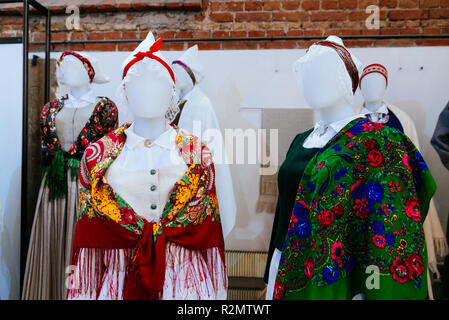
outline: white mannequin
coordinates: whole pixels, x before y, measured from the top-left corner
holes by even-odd
[[[343,62],[333,48],[321,46],[311,46],[308,52],[294,64],[294,69],[298,86],[303,93],[305,98],[309,105],[313,108],[320,119],[320,121],[316,123],[315,128],[305,140],[303,146],[306,148],[321,148],[331,139],[348,123],[359,116],[354,112],[353,101],[352,83],[349,75]],[[273,296],[274,286],[275,281],[280,259],[282,252],[275,248],[270,264],[269,278],[267,288],[266,299],[271,300]],[[343,45],[342,40],[335,36],[329,36],[326,40]],[[361,64],[355,57],[352,57],[359,70]],[[357,295],[354,299],[358,299]]]
[[[79,99],[85,94],[91,90],[91,86],[90,79],[85,68],[83,67],[82,62],[78,59],[71,56],[66,56],[63,60],[57,70],[57,78],[59,83],[66,86],[70,94],[71,95],[76,98]],[[60,71],[63,70],[63,72]]]
[[[172,64],[172,68],[175,75],[176,81],[176,89],[178,93],[179,98],[182,99],[184,98],[186,94],[190,92],[194,87],[192,80],[185,70],[179,65],[175,64]]]
[[[72,55],[68,55],[64,56],[61,62],[57,65],[56,74],[59,85],[68,91],[67,97],[64,101],[64,105],[62,109],[56,116],[56,128],[62,149],[68,151],[84,126],[92,114],[96,105],[96,97],[92,86],[92,82],[100,83],[104,83],[109,81],[106,75],[104,75],[96,59],[83,54],[84,57],[89,60],[95,72],[95,77],[91,80],[86,69],[78,58]]]
[[[122,98],[120,108],[134,118],[133,124],[124,130],[126,141],[118,156],[108,168],[105,177],[112,189],[126,201],[140,217],[150,222],[159,222],[171,191],[176,182],[183,177],[188,168],[175,142],[176,131],[166,124],[174,120],[165,114],[171,110],[174,93],[174,81],[165,66],[155,59],[145,57],[130,67],[119,88],[119,98]],[[166,271],[162,299],[224,299],[226,295],[226,288],[217,287],[215,291],[201,251],[188,249],[169,241],[166,247]],[[115,299],[114,288],[119,288],[118,299],[122,299],[121,294],[126,274],[122,264],[125,260],[124,249],[117,249],[120,258],[107,267],[98,299]],[[155,41],[151,31],[146,38],[123,63],[122,72],[137,52],[147,52]],[[163,60],[159,51],[153,53]],[[186,285],[187,281],[195,285]],[[80,298],[93,298],[84,296]]]
[[[303,93],[306,101],[314,110],[320,121],[316,124],[315,128],[324,126],[319,134],[314,130],[304,142],[303,146],[307,148],[318,147],[324,146],[337,132],[327,133],[329,125],[348,119],[348,122],[357,116],[353,108],[353,101],[352,82],[346,69],[344,63],[333,48],[321,46],[312,46],[304,57],[300,58],[294,65],[298,86]],[[326,40],[342,45],[344,44],[339,37],[333,36],[329,36]],[[358,69],[361,64],[356,57],[352,57]]]
[[[385,77],[378,73],[370,73],[364,77],[361,83],[360,87],[363,97],[365,101],[364,107],[372,112],[378,112],[383,105],[383,98],[385,94],[386,90],[386,84]]]
[[[140,136],[153,140],[160,136],[166,130],[166,122],[165,115],[170,104],[173,88],[173,84],[168,77],[161,73],[168,71],[162,70],[162,72],[155,73],[149,73],[149,72],[137,74],[130,78],[125,90],[128,101],[128,106],[135,119],[134,122],[134,132]],[[139,61],[135,66],[138,67]]]
[[[225,239],[234,227],[237,211],[237,207],[234,193],[231,173],[226,158],[226,154],[224,146],[224,141],[219,123],[213,106],[210,100],[202,90],[198,84],[203,78],[203,70],[198,51],[198,46],[196,45],[186,50],[178,60],[190,69],[194,79],[189,74],[185,67],[177,63],[176,60],[172,63],[172,68],[176,78],[176,86],[179,97],[186,100],[178,124],[179,127],[194,135],[199,137],[204,144],[211,150],[215,166],[217,196],[219,204],[223,234]]]

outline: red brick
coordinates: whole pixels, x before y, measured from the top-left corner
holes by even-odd
[[[282,4],[282,9],[287,10],[296,10],[298,9],[300,5],[300,1],[283,1]]]
[[[219,50],[221,46],[220,42],[198,42],[197,45],[199,50]]]
[[[442,30],[439,28],[423,28],[422,33],[425,34],[440,34]]]
[[[245,1],[245,10],[248,11],[259,11],[263,10],[263,2],[261,1]]]
[[[440,0],[420,0],[420,8],[434,8],[439,6],[440,4]]]
[[[248,37],[265,37],[266,33],[265,31],[259,30],[251,30],[249,31],[248,32]]]
[[[110,40],[114,40],[121,39],[122,37],[121,32],[117,31],[114,31],[110,32],[106,32],[105,35],[105,39]]]
[[[103,32],[92,32],[88,33],[88,40],[104,40],[105,36]]]
[[[33,41],[39,42],[40,41],[45,41],[45,33],[43,32],[33,32],[30,38]],[[4,35],[0,35],[0,37],[2,36]]]
[[[209,6],[211,11],[223,11],[224,7],[224,4],[219,2],[214,2],[209,4],[211,5]]]
[[[138,43],[130,42],[122,42],[118,43],[118,51],[131,51],[131,52],[137,47]]]
[[[115,5],[115,0],[101,0],[97,5],[97,9],[100,11],[113,11],[115,10],[114,3]]]
[[[428,12],[427,10],[417,9],[416,10],[412,9],[413,10],[393,10],[389,12],[389,16],[390,20],[413,20],[424,19],[428,17]]]
[[[418,0],[399,0],[399,4],[398,2],[399,8],[418,8],[419,2]]]
[[[193,33],[193,38],[209,38],[210,36],[210,32],[208,31],[196,31],[194,32]]]
[[[344,36],[356,35],[360,35],[360,30],[347,29],[343,29],[342,31],[341,29],[341,34]]]
[[[64,32],[59,32],[55,33],[52,33],[51,36],[51,40],[54,41],[66,41],[67,39],[67,37],[68,33]]]
[[[420,32],[421,31],[417,28],[402,28],[404,29],[400,29],[400,33],[403,34],[419,34]]]
[[[122,34],[122,38],[125,39],[137,39],[138,37],[136,32],[132,31],[123,31]]]
[[[268,1],[264,3],[264,10],[269,11],[280,10],[281,5],[280,1]]]
[[[176,38],[192,38],[193,35],[191,31],[178,31],[176,34]]]
[[[445,18],[449,18],[449,9],[444,9],[441,8],[437,9],[428,9],[430,10],[429,12],[430,18],[437,19]]]
[[[449,39],[417,39],[415,43],[419,46],[448,46],[449,44]]]
[[[379,40],[375,40],[375,46],[382,47],[398,47],[413,46],[415,45],[415,41],[411,39],[377,39]]]
[[[212,21],[220,23],[227,22],[233,22],[234,20],[233,14],[226,12],[222,12],[224,13],[211,13],[210,16],[209,16]]]
[[[166,42],[162,44],[161,49],[163,51],[178,51],[185,50],[185,43],[183,42]]]
[[[384,29],[386,28],[381,28],[380,31],[381,34],[386,35],[396,35],[400,34],[400,29],[396,28],[392,28]]]
[[[244,9],[244,2],[227,2],[229,3],[225,3],[224,5],[226,9],[226,11],[243,11]]]
[[[374,45],[375,41],[373,40],[345,40],[345,46],[349,48],[362,47],[371,47]]]
[[[338,9],[338,1],[334,0],[322,0],[321,5],[321,9],[326,10],[334,9]]]
[[[397,0],[380,0],[380,4],[379,2],[380,7],[395,8],[397,7]]]
[[[285,35],[285,32],[282,30],[268,30],[266,33],[267,37],[280,37]]]
[[[265,42],[263,46],[264,49],[292,49],[297,48],[297,43],[296,41],[282,40],[277,40],[273,41]]]
[[[359,21],[366,20],[369,16],[369,14],[364,11],[353,11],[349,13],[348,18],[351,21]]]
[[[229,37],[229,31],[215,31],[212,33],[212,37],[215,38],[224,38]]]
[[[251,22],[270,21],[271,19],[271,13],[269,12],[241,12],[243,13],[237,12],[236,14],[235,21],[238,22]]]
[[[342,9],[353,9],[357,8],[357,1],[351,0],[340,0],[339,3],[339,8]]]
[[[85,50],[88,51],[116,51],[117,43],[86,43],[85,46]]]
[[[380,34],[380,30],[374,29],[364,29],[366,28],[362,29],[361,34],[364,35],[378,35]]]
[[[70,40],[87,40],[87,36],[86,33],[82,32],[72,32],[70,38]]]
[[[308,14],[302,11],[296,11],[292,12],[273,12],[273,21],[290,21],[295,22],[304,21],[308,21],[309,17]]]
[[[318,0],[306,0],[302,2],[301,7],[305,10],[318,10],[320,4]]]
[[[235,38],[242,38],[247,36],[247,32],[245,31],[231,31],[230,33],[230,37]]]
[[[173,31],[164,31],[166,32],[162,32],[158,33],[158,36],[164,39],[174,38],[175,36],[175,32]]]
[[[313,21],[342,21],[346,20],[346,15],[344,12],[340,11],[319,11],[317,12],[312,12],[310,17],[312,22]]]
[[[323,31],[321,30],[305,30],[304,32],[304,36],[308,37],[315,36],[321,36],[323,35]]]
[[[289,30],[286,34],[286,36],[293,37],[299,37],[304,36],[304,31],[302,30]]]

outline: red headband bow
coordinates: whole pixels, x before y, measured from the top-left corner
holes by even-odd
[[[143,60],[145,57],[150,58],[156,60],[162,64],[168,71],[174,83],[175,83],[175,77],[173,72],[169,65],[162,59],[154,54],[156,52],[160,50],[162,43],[162,38],[158,38],[152,45],[147,52],[139,52],[134,55],[135,56],[125,67],[123,73],[122,79],[124,79],[130,67],[137,62]]]
[[[386,88],[388,85],[388,72],[386,68],[383,65],[375,63],[370,65],[369,65],[363,69],[363,71],[359,81],[359,87],[361,87],[361,82],[363,78],[367,75],[371,73],[379,73],[383,76],[384,76],[386,83]]]
[[[91,83],[93,80],[95,75],[95,71],[89,60],[84,57],[81,55],[73,51],[64,51],[61,55],[57,62],[58,67],[59,66],[65,56],[70,55],[74,56],[75,57],[81,61],[83,65],[87,72]]]

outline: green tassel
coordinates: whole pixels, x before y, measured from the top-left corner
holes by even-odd
[[[78,175],[81,161],[79,159],[71,158],[70,158],[67,163],[67,165],[70,169],[70,172],[71,180],[74,181],[78,179]]]
[[[68,190],[67,181],[67,152],[60,150],[54,155],[52,162],[48,167],[44,167],[43,169],[47,174],[46,185],[49,190],[49,200],[52,201],[59,198],[64,198],[67,194]]]

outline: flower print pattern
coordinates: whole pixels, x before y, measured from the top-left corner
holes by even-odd
[[[99,139],[108,133],[116,129],[118,124],[118,111],[113,101],[105,97],[99,97],[97,103],[91,116],[88,120],[70,149],[67,155],[80,159],[87,146],[91,143]],[[40,121],[41,131],[41,145],[43,164],[45,166],[50,164],[53,157],[61,147],[59,139],[56,130],[56,115],[64,106],[64,102],[67,98],[63,97],[62,99],[54,100],[47,103],[43,108]]]
[[[341,280],[349,278],[348,282],[363,285],[365,279],[361,275],[370,264],[378,266],[383,277],[389,277],[399,286],[411,282],[418,291],[425,274],[426,265],[423,223],[430,199],[435,190],[435,183],[420,153],[407,137],[394,129],[359,118],[349,123],[323,148],[314,157],[307,166],[301,180],[284,245],[276,279],[275,299],[291,298],[307,294],[306,286],[323,290],[332,287]],[[416,294],[410,289],[410,296]]]

